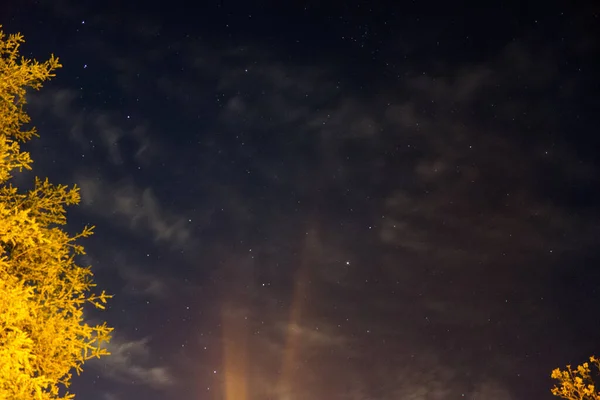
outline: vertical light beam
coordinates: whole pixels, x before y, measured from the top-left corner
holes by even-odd
[[[293,389],[294,383],[293,379],[296,375],[298,367],[298,354],[300,347],[300,342],[299,329],[306,305],[308,295],[312,264],[318,250],[318,239],[317,230],[313,228],[309,230],[305,240],[304,247],[299,268],[295,276],[295,282],[290,309],[289,317],[287,325],[286,342],[283,354],[281,378],[279,384],[279,393],[290,393]]]

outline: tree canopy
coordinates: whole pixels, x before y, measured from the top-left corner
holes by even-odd
[[[34,189],[23,191],[9,183],[15,172],[32,169],[32,160],[29,153],[21,149],[21,145],[37,136],[36,129],[29,126],[30,119],[25,109],[27,90],[39,90],[43,82],[54,76],[54,71],[62,66],[54,55],[42,63],[19,56],[19,49],[24,40],[21,34],[5,35],[0,28],[0,400],[41,400],[70,399],[75,396],[68,392],[73,370],[79,374],[86,360],[108,354],[103,344],[109,340],[112,329],[105,324],[89,325],[84,318],[84,305],[89,304],[102,309],[109,297],[105,292],[95,293],[91,268],[77,264],[77,256],[84,254],[84,249],[77,241],[92,234],[93,227],[86,227],[79,234],[70,235],[62,228],[66,223],[66,206],[79,204],[80,199],[79,188],[52,184],[46,179],[35,178]]]
[[[594,377],[592,374],[592,369],[596,369],[596,376],[600,371],[600,360],[592,355],[587,362],[572,369],[571,365],[567,365],[565,371],[558,368],[552,370],[551,377],[559,382],[552,390],[552,394],[558,397],[569,400],[600,400],[600,392],[596,386]]]

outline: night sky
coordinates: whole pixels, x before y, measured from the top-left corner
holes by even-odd
[[[480,3],[479,8],[424,2],[267,2],[216,0],[195,3],[119,1],[3,1],[0,18],[5,33],[24,33],[23,55],[43,60],[55,52],[64,66],[42,90],[31,94],[29,112],[41,135],[25,147],[35,160],[34,173],[56,183],[80,185],[83,203],[69,210],[69,231],[76,232],[86,224],[96,225],[96,235],[83,241],[99,287],[115,295],[107,312],[87,311],[89,321],[106,320],[115,330],[110,357],[88,363],[71,388],[80,400],[430,400],[444,399],[511,400],[551,399],[549,371],[600,352],[600,250],[599,68],[600,6],[578,7],[550,2]],[[32,183],[32,173],[15,178],[22,188]]]

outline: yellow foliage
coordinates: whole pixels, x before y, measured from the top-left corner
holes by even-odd
[[[25,129],[30,120],[25,111],[27,89],[39,89],[44,81],[54,76],[53,71],[61,66],[54,56],[42,63],[19,56],[19,46],[24,40],[20,34],[6,36],[0,29],[0,400],[42,400],[71,399],[75,396],[67,392],[73,371],[80,373],[85,360],[109,354],[102,345],[109,340],[112,329],[103,324],[92,326],[84,322],[83,307],[88,302],[101,309],[109,296],[104,293],[94,294],[90,291],[94,286],[91,269],[76,264],[75,256],[84,254],[84,248],[75,242],[92,234],[92,227],[87,227],[79,234],[70,236],[60,227],[66,223],[65,206],[79,204],[79,188],[52,184],[47,181],[36,178],[33,190],[22,192],[10,184],[11,173],[31,168],[32,161],[28,152],[22,151],[20,145],[38,135],[33,128]]]
[[[593,356],[588,361],[582,364],[573,369],[571,365],[567,365],[565,370],[561,370],[557,368],[552,371],[551,378],[560,382],[551,390],[553,395],[569,400],[600,400],[600,391],[597,390],[592,373],[590,368],[590,364],[600,372],[600,360]]]

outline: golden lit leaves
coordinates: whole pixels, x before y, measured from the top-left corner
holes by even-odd
[[[90,268],[77,265],[75,257],[84,253],[83,247],[76,243],[78,239],[91,236],[93,227],[87,227],[79,234],[70,236],[59,227],[67,222],[65,206],[78,204],[80,200],[78,188],[52,184],[47,180],[36,179],[33,189],[23,192],[7,183],[15,170],[30,169],[32,161],[28,153],[21,151],[20,144],[37,135],[33,129],[23,130],[23,124],[30,122],[25,110],[27,88],[39,89],[44,81],[53,76],[53,70],[61,66],[53,56],[43,63],[19,57],[18,51],[23,39],[21,35],[5,36],[0,30],[0,400],[49,400],[74,398],[63,389],[70,387],[71,371],[81,372],[83,363],[88,359],[108,354],[103,344],[109,340],[112,329],[103,324],[92,326],[84,322],[84,307],[86,303],[102,309],[109,297],[103,290],[99,295],[90,292],[94,285]]]
[[[561,370],[557,368],[552,371],[551,377],[559,382],[551,391],[555,396],[570,400],[600,400],[600,391],[597,390],[590,366],[590,363],[596,370],[596,376],[600,370],[600,361],[592,355],[588,362],[582,364],[573,369],[571,365],[567,365],[565,370]]]
[[[30,122],[30,118],[24,110],[26,103],[26,88],[37,90],[41,87],[43,82],[56,75],[52,72],[61,66],[57,58],[51,55],[49,60],[42,63],[19,56],[19,47],[24,41],[23,36],[19,34],[6,35],[0,30],[0,74],[1,78],[0,83],[0,114],[2,118],[0,122],[0,133],[7,137],[23,142],[32,138],[35,134],[34,129],[21,130],[23,125]]]
[[[24,109],[26,103],[26,94],[27,88],[35,90],[39,89],[44,81],[54,76],[53,71],[61,66],[57,58],[51,55],[50,59],[43,63],[33,60],[29,60],[19,56],[19,47],[25,41],[20,33],[6,36],[0,29],[0,155],[0,185],[9,179],[11,170],[29,169],[32,162],[28,153],[20,151],[20,142],[25,142],[36,135],[35,128],[23,129],[23,125],[29,123],[30,119]]]

